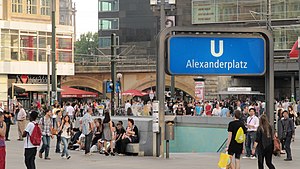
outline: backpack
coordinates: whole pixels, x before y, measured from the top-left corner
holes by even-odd
[[[245,134],[243,128],[241,127],[239,127],[238,131],[237,131],[235,139],[237,143],[241,143],[240,144],[244,142],[246,138],[245,139]]]
[[[41,144],[42,134],[41,130],[37,123],[34,123],[34,125],[35,125],[31,135],[30,134],[30,139],[31,143],[35,146],[39,146]]]

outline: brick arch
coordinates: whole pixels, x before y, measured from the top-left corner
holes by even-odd
[[[64,81],[62,82],[62,86],[72,86],[87,87],[95,90],[101,93],[103,92],[103,82],[94,78],[85,76],[72,76],[74,77],[69,77]]]
[[[150,86],[154,86],[156,85],[156,81],[154,80],[149,80],[148,78],[144,78],[146,79],[142,79],[144,80],[140,82],[135,84],[134,88],[133,89],[141,90],[141,91],[145,89],[152,87]],[[184,91],[188,94],[193,97],[194,95],[194,86],[192,85],[188,85],[181,82],[177,80],[175,80],[175,88],[176,88],[180,89]],[[166,79],[165,84],[166,82],[166,86],[171,86],[171,81],[170,79]]]

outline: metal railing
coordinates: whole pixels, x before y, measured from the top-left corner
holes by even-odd
[[[117,64],[117,69],[121,71],[154,71],[156,67],[156,59],[155,55],[131,55],[127,56],[118,56],[116,60]],[[95,56],[87,55],[82,55],[78,56],[75,56],[75,70],[80,72],[81,71],[92,71],[101,72],[110,71],[110,67],[111,61],[110,55],[93,55]]]

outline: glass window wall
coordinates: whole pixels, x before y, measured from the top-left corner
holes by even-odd
[[[266,0],[192,0],[192,24],[206,23],[217,22],[238,21],[259,20],[266,20]],[[272,16],[270,17],[273,19],[286,19],[297,18],[300,14],[300,5],[299,0],[291,0],[287,1],[281,0],[272,0],[271,3]]]
[[[11,60],[30,61],[40,61],[45,62],[47,61],[46,56],[47,46],[51,46],[52,39],[51,36],[51,32],[33,32],[14,30],[5,29],[1,29],[0,40],[0,61],[6,60],[7,61]],[[57,35],[57,55],[58,61],[65,62],[73,62],[73,49],[72,34],[65,34],[63,35]]]

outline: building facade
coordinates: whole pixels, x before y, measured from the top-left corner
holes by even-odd
[[[47,84],[47,55],[51,49],[52,36],[51,35],[52,29],[51,22],[52,0],[0,0],[0,102],[2,105],[14,96],[18,97],[27,96],[32,100],[40,100],[41,102],[45,101],[46,91],[38,88],[36,84]],[[74,27],[69,21],[56,19],[56,49],[57,71],[58,79],[63,76],[68,75],[74,75],[73,48]],[[17,85],[26,83],[31,85],[31,90],[28,87],[22,88],[19,93],[16,89],[12,94],[12,83]],[[60,7],[59,3],[63,0],[55,0],[56,4],[56,18],[60,18]],[[29,105],[31,101],[24,99],[24,104]]]
[[[99,0],[99,44],[100,48],[110,47],[110,33],[116,33],[119,37],[119,45],[130,44],[149,46],[148,51],[143,53],[144,56],[149,52],[154,54],[153,57],[155,57],[155,39],[160,28],[159,21],[159,12],[158,8],[151,8],[149,0]],[[179,26],[220,27],[247,27],[266,28],[267,24],[267,0],[177,0],[176,5],[175,12],[166,11],[167,17],[175,16],[175,25]],[[275,55],[289,59],[288,54],[290,50],[300,34],[300,26],[299,22],[300,10],[300,5],[299,0],[271,0],[271,25],[269,25],[273,31]],[[275,66],[275,97],[281,99],[284,97],[300,96],[298,82],[298,70],[278,70]],[[230,77],[230,81],[229,86],[243,86],[253,84],[253,90],[264,92],[264,78],[250,77]],[[210,93],[218,93],[218,89],[212,89]],[[211,89],[210,84],[205,85]],[[280,83],[283,79],[285,83]],[[217,87],[220,82],[217,82]],[[158,6],[160,1],[158,0]]]

